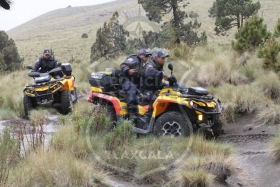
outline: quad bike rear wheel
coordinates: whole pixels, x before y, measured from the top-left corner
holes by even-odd
[[[188,116],[184,116],[183,114],[179,112],[171,111],[172,112],[167,112],[162,115],[157,119],[155,124],[154,135],[159,137],[160,136],[169,136],[173,137],[184,136],[190,136],[192,133],[192,124]]]
[[[24,96],[23,100],[24,106],[24,110],[26,118],[28,119],[31,111],[33,108],[32,98],[25,95]]]
[[[72,111],[72,104],[73,106],[71,95],[69,91],[67,90],[63,90],[65,91],[61,91],[61,113],[65,115],[66,115]]]

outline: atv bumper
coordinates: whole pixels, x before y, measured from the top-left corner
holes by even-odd
[[[27,85],[23,92],[25,92],[23,93],[29,97],[32,97],[36,99],[37,104],[46,104],[51,102],[54,100],[53,95],[53,94],[61,89],[63,85],[58,83],[56,79],[55,81],[51,81],[47,83],[41,84],[37,84]]]
[[[221,114],[223,110],[223,106],[219,99],[214,99],[210,101],[211,103],[215,103],[215,105],[209,106],[209,102],[201,99],[190,99],[189,102],[189,106],[193,109],[202,113],[202,114],[209,115],[216,115]],[[202,103],[202,106],[197,104],[194,103]],[[216,107],[213,107],[214,106]]]

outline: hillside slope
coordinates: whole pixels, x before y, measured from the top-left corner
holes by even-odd
[[[145,12],[141,9],[136,0],[117,0],[108,3],[92,6],[64,8],[52,11],[36,18],[9,31],[8,32],[9,36],[15,40],[20,53],[25,59],[25,64],[33,64],[36,59],[42,52],[43,48],[53,48],[55,52],[55,57],[61,61],[68,61],[72,58],[81,60],[83,62],[89,61],[90,52],[90,48],[94,41],[96,31],[104,22],[108,20],[114,11],[118,10],[121,14],[120,22],[124,22],[130,18],[135,18],[130,26],[131,31],[136,27],[137,22],[148,22],[153,27],[156,23],[149,22],[145,16]],[[208,10],[211,6],[214,0],[199,0],[193,1],[186,8],[187,11],[193,11],[199,14],[199,21],[202,22],[202,30],[206,30],[210,44],[230,43],[236,30],[233,29],[228,36],[220,37],[215,35],[214,28],[215,19],[209,18],[208,15]],[[269,29],[272,30],[278,18],[280,17],[278,9],[280,6],[280,1],[261,0],[262,8],[260,12],[264,17]],[[87,39],[82,39],[81,35],[86,32],[90,37]],[[171,17],[165,16],[164,20],[169,20]],[[147,26],[144,30],[150,30]],[[126,17],[123,12],[127,12]]]

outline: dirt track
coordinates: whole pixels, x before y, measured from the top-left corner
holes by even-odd
[[[224,141],[232,143],[236,147],[238,156],[237,157],[237,161],[236,172],[231,177],[227,179],[227,184],[218,186],[228,186],[233,187],[237,186],[254,187],[273,187],[280,186],[280,179],[279,175],[280,167],[280,163],[276,163],[271,155],[269,155],[269,141],[272,136],[277,129],[277,126],[263,125],[257,125],[253,123],[254,116],[247,116],[238,120],[234,123],[229,124],[224,127],[225,134],[220,137],[218,141]]]

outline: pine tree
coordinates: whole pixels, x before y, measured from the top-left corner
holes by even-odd
[[[263,68],[266,69],[271,69],[278,73],[280,72],[280,58],[279,54],[280,50],[280,45],[278,42],[277,43],[273,37],[272,39],[268,40],[263,48],[260,49],[258,53],[258,57],[263,58]]]
[[[253,49],[265,43],[265,42],[271,35],[271,33],[267,31],[267,27],[263,22],[263,18],[259,18],[259,17],[255,15],[247,20],[246,21],[244,25],[235,35],[236,42],[232,42],[233,49],[234,49],[239,52],[243,52],[247,50]]]
[[[226,32],[227,31],[236,26],[239,30],[243,25],[244,20],[250,17],[259,10],[261,6],[259,2],[253,3],[252,0],[216,0],[216,7],[217,5],[216,14],[216,20],[215,24],[216,26],[215,30],[217,34]]]
[[[99,28],[96,34],[96,40],[91,49],[91,61],[94,61],[101,57],[103,57],[109,55],[113,55],[113,56],[118,54],[125,50],[126,48],[127,37],[129,36],[129,32],[128,31],[124,29],[123,25],[120,24],[118,20],[119,15],[116,11],[111,18],[109,22],[105,22],[102,28]]]
[[[186,12],[181,10],[181,8],[185,7],[189,4],[188,3],[184,3],[184,0],[163,0],[165,1],[159,0],[138,0],[138,3],[141,4],[147,13],[148,14],[146,14],[149,19],[149,20],[154,21],[158,23],[160,23],[162,20],[163,15],[168,14],[172,14],[172,19],[170,22],[172,29],[175,33],[176,38],[175,43],[179,45],[181,41],[184,41],[188,43],[196,43],[198,42],[193,42],[187,39],[191,38],[187,35],[196,33],[193,27],[194,27],[198,26],[192,23],[185,24],[185,19],[189,16]],[[199,34],[198,34],[191,40],[197,39]]]
[[[2,53],[0,53],[0,72],[5,70],[7,67],[7,65],[5,63],[4,58]]]
[[[209,15],[208,16],[212,18],[215,18],[216,16],[217,6],[215,5],[217,5],[216,1],[214,1],[212,6],[208,11]]]
[[[0,69],[1,71],[12,70],[20,68],[22,64],[23,60],[19,55],[18,50],[15,44],[13,39],[9,38],[7,34],[3,31],[0,31]]]

